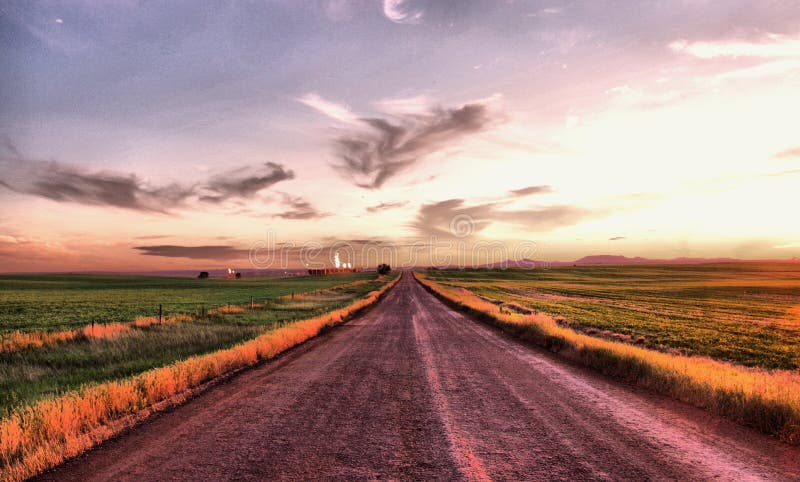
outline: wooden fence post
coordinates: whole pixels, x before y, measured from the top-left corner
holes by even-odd
[[[158,311],[159,325],[163,324],[162,323],[162,304],[159,304],[159,313]]]
[[[250,301],[250,309],[252,310],[254,307],[254,300],[252,295],[251,294]]]

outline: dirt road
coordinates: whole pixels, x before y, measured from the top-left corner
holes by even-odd
[[[800,451],[700,411],[618,385],[510,339],[447,308],[407,276],[369,313],[295,350],[280,359],[240,375],[175,410],[165,414],[42,477],[46,480],[151,480],[360,479],[651,480],[655,479],[788,480],[800,478]]]

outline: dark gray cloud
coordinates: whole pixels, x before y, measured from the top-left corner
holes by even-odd
[[[535,186],[531,186],[524,188],[509,191],[513,196],[521,197],[536,194],[540,194],[549,193],[553,191],[551,187],[547,185],[539,185]]]
[[[779,152],[771,156],[776,159],[800,159],[800,147],[796,147]]]
[[[300,196],[292,196],[288,194],[284,194],[282,204],[290,209],[283,212],[275,214],[272,216],[284,219],[295,220],[301,220],[316,219],[330,216],[332,214],[330,213],[318,211],[313,205]]]
[[[182,205],[193,193],[193,189],[175,184],[158,187],[149,187],[135,175],[101,171],[90,172],[55,161],[21,161],[11,165],[0,160],[3,170],[1,183],[5,187],[16,192],[38,196],[60,202],[70,202],[91,205],[110,206],[141,211],[167,213],[171,208]]]
[[[263,166],[253,167],[243,167],[213,176],[203,188],[208,193],[200,196],[200,200],[208,202],[218,203],[234,197],[250,198],[260,191],[281,181],[294,179],[294,171],[285,169],[283,165],[272,162],[267,162]]]
[[[476,103],[453,109],[435,109],[426,114],[406,115],[399,116],[395,123],[385,119],[374,118],[362,119],[368,130],[354,130],[338,138],[335,142],[335,153],[339,160],[333,167],[360,187],[372,189],[380,188],[388,179],[413,165],[421,158],[451,145],[467,135],[481,131],[492,121],[486,105]]]
[[[490,203],[467,206],[464,199],[451,199],[421,206],[416,219],[410,226],[421,234],[448,237],[456,236],[465,237],[477,234],[495,222],[507,223],[534,230],[548,230],[577,223],[592,213],[582,208],[562,205],[539,207],[521,210],[504,210],[505,203]]]
[[[408,201],[400,201],[396,202],[382,202],[376,205],[366,207],[366,211],[369,213],[374,213],[383,211],[387,210],[400,208],[408,205]]]
[[[624,240],[627,238],[623,236],[616,236],[614,237],[609,238],[609,241],[613,241]]]
[[[250,198],[261,190],[281,181],[294,178],[294,173],[281,165],[271,162],[258,167],[244,167],[214,176],[205,183],[188,186],[175,183],[153,187],[135,175],[109,171],[91,171],[82,167],[65,164],[57,161],[47,161],[25,158],[7,138],[1,138],[0,145],[0,186],[15,192],[37,196],[56,201],[101,206],[108,206],[132,210],[167,214],[177,208],[185,207],[190,199],[215,203],[237,198]]]
[[[215,260],[225,260],[245,258],[249,256],[249,250],[239,248],[229,245],[186,246],[174,245],[155,245],[153,246],[138,246],[133,248],[140,251],[142,255],[164,257]]]

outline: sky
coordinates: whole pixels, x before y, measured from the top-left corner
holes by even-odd
[[[788,258],[800,255],[800,130],[800,3],[793,0],[499,1],[344,0],[199,2],[195,1],[0,1],[0,272],[329,266],[335,255],[358,266],[387,261],[400,266],[513,259],[572,260],[586,255],[607,254],[658,258],[687,257]]]

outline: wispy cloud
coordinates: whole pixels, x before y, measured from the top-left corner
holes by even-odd
[[[544,18],[556,16],[562,14],[565,10],[561,7],[549,7],[540,9],[536,12],[530,14],[527,16],[538,18]]]
[[[759,79],[784,75],[800,70],[800,37],[771,34],[767,34],[757,40],[735,40],[702,42],[690,42],[683,40],[673,41],[668,45],[672,51],[704,60],[727,59],[748,61],[746,65],[729,70],[713,76],[705,80],[712,85],[727,81]]]
[[[730,80],[760,79],[767,77],[776,77],[789,74],[789,73],[800,71],[800,60],[786,59],[766,62],[750,67],[732,70],[718,75],[711,79],[712,83]]]
[[[408,9],[407,6],[408,0],[383,0],[383,12],[386,17],[394,23],[405,24],[412,24],[419,23],[423,16],[422,10]]]
[[[382,202],[376,205],[366,207],[366,211],[369,213],[374,213],[394,209],[405,207],[409,203],[406,201],[399,201],[397,202]]]
[[[309,93],[301,97],[296,100],[333,119],[346,123],[352,124],[357,122],[358,118],[347,106],[331,101],[325,99],[315,93]]]
[[[0,186],[19,193],[37,196],[55,201],[98,206],[106,206],[138,211],[168,214],[177,209],[187,207],[190,200],[217,203],[236,198],[251,198],[258,192],[279,182],[294,178],[294,173],[279,164],[270,162],[258,167],[242,167],[213,176],[207,182],[191,185],[173,183],[161,186],[152,186],[134,174],[109,171],[96,171],[55,161],[47,161],[25,158],[8,139],[2,139],[0,146],[4,149],[0,156]]]
[[[778,159],[800,159],[800,147],[794,147],[796,148],[791,148],[777,153],[772,156],[773,158]]]
[[[579,207],[562,205],[538,207],[520,210],[504,210],[504,203],[491,203],[472,205],[467,205],[464,199],[451,199],[421,206],[416,219],[411,225],[419,234],[449,237],[456,235],[460,237],[477,234],[495,222],[510,224],[530,229],[547,230],[574,224],[591,214],[588,210]]]
[[[671,50],[704,59],[710,59],[722,57],[729,57],[733,58],[746,57],[773,58],[800,58],[800,38],[770,34],[757,41],[740,41],[688,42],[684,40],[675,41],[669,44]]]
[[[523,188],[509,191],[513,196],[522,197],[530,195],[549,193],[554,191],[550,186],[546,185],[536,185]]]
[[[238,168],[212,177],[203,188],[207,193],[201,196],[199,200],[218,203],[234,197],[250,198],[260,191],[279,182],[294,179],[294,172],[286,169],[283,165],[272,162],[268,162],[263,165],[256,167],[250,166]]]
[[[178,245],[157,245],[153,246],[138,246],[133,249],[140,251],[142,255],[149,256],[213,260],[228,260],[245,258],[249,256],[249,250],[239,248],[229,245],[184,246]]]
[[[316,219],[331,216],[331,213],[323,212],[318,210],[309,202],[300,196],[294,196],[284,193],[283,196],[282,204],[288,208],[287,210],[273,215],[273,217],[277,217],[282,219],[295,220],[303,220]]]
[[[135,236],[134,239],[141,240],[148,240],[161,239],[173,237],[172,235],[144,235],[140,236]]]
[[[424,114],[398,116],[396,122],[380,118],[361,119],[369,130],[356,129],[342,136],[335,141],[335,150],[340,162],[333,166],[341,173],[352,180],[356,186],[372,189],[379,188],[390,178],[408,168],[420,159],[455,143],[467,135],[481,131],[491,122],[491,116],[485,104],[473,103],[459,108],[447,109],[434,109]]]
[[[184,205],[187,199],[193,195],[193,189],[175,184],[158,187],[150,187],[133,174],[123,174],[111,172],[90,172],[55,161],[25,161],[19,164],[4,166],[0,184],[16,192],[37,196],[60,202],[69,202],[89,205],[108,206],[134,210],[167,213],[172,209]],[[6,164],[0,160],[0,165]]]
[[[614,237],[609,238],[609,241],[615,241],[624,240],[627,238],[623,236],[616,236]]]
[[[397,115],[420,114],[428,112],[431,108],[433,104],[432,100],[428,96],[422,95],[406,97],[385,98],[374,103],[376,107],[383,112],[393,115]]]

